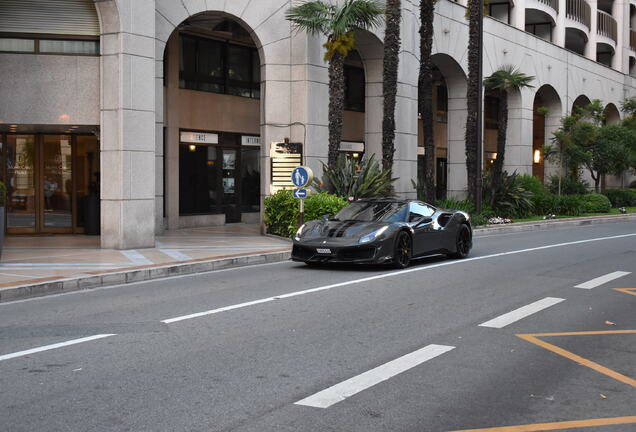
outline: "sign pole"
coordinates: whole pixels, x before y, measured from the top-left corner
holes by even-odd
[[[304,223],[304,198],[300,198],[302,199],[299,199],[300,210],[299,211],[299,226],[302,226]]]
[[[309,167],[301,166],[294,169],[291,174],[291,182],[296,188],[293,192],[293,197],[299,199],[299,227],[304,224],[304,200],[308,195],[308,190],[304,189],[306,187],[311,185],[313,181],[313,172]]]

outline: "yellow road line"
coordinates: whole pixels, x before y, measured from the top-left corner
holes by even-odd
[[[628,294],[636,296],[636,288],[614,288],[614,290]]]
[[[636,387],[636,380],[612,370],[557,346],[548,343],[542,340],[538,339],[539,337],[560,336],[595,335],[620,334],[636,334],[636,330],[619,330],[615,331],[593,331],[581,332],[559,333],[527,334],[517,334],[518,337],[569,359],[626,384]]]
[[[594,419],[546,423],[499,427],[476,429],[458,430],[452,432],[525,432],[550,431],[577,428],[603,426],[613,425],[636,424],[636,416],[629,416],[627,417],[604,418]]]

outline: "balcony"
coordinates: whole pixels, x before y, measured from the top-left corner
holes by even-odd
[[[535,0],[539,3],[541,3],[547,6],[553,10],[558,14],[559,10],[559,0]]]
[[[591,9],[588,3],[584,0],[566,0],[566,18],[583,25],[589,30],[591,26]]]
[[[597,33],[598,35],[606,37],[610,39],[615,43],[617,42],[617,23],[615,19],[609,14],[603,11],[599,10],[597,12]]]

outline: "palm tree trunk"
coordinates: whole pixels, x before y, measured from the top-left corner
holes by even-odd
[[[342,134],[344,105],[344,57],[336,51],[329,61],[329,107],[328,111],[329,131],[328,166],[331,169],[335,169],[338,157]]]
[[[425,188],[425,198],[428,203],[435,204],[436,195],[435,180],[435,151],[434,128],[433,121],[434,115],[432,103],[433,103],[433,82],[431,56],[434,30],[433,24],[434,14],[435,0],[422,0],[420,4],[420,18],[421,22],[420,33],[420,68],[418,80],[418,110],[422,117],[424,140],[425,156],[424,179],[418,179],[424,182]]]
[[[400,43],[401,0],[387,0],[386,9],[386,25],[384,45],[383,76],[383,88],[384,98],[382,132],[382,162],[384,170],[392,170],[395,147],[394,143],[395,137],[395,112],[397,88]]]
[[[468,193],[469,199],[476,201],[479,186],[480,178],[478,178],[478,163],[481,163],[481,156],[477,155],[478,139],[478,134],[481,133],[481,125],[478,125],[478,110],[482,108],[478,106],[479,94],[481,90],[481,83],[479,79],[479,58],[480,54],[479,45],[479,31],[480,27],[479,18],[479,8],[483,7],[482,0],[468,0],[469,22],[468,67],[469,71],[468,75],[467,90],[467,116],[465,136],[465,144],[467,173]]]
[[[493,165],[491,182],[491,191],[490,204],[491,208],[494,208],[496,203],[496,194],[500,187],[505,158],[507,128],[508,124],[508,107],[507,92],[504,90],[499,90],[498,95],[499,104],[498,119],[497,148],[497,155]]]

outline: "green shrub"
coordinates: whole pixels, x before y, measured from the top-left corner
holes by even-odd
[[[264,203],[265,204],[264,219],[268,233],[278,235],[284,237],[291,237],[295,232],[297,228],[299,209],[298,200],[294,198],[290,190],[280,190],[274,194],[265,198]]]
[[[309,221],[310,220],[318,219],[325,215],[332,216],[335,214],[348,204],[346,200],[336,195],[326,193],[322,193],[312,194],[306,199],[304,208],[305,212],[305,220]]]
[[[296,233],[299,217],[299,203],[298,199],[293,198],[292,191],[288,190],[281,190],[271,196],[265,198],[265,207],[264,218],[268,233],[278,235],[284,237],[291,237]],[[322,215],[327,215],[331,216],[348,204],[345,200],[335,195],[325,193],[311,194],[305,201],[305,220],[319,219]]]
[[[561,195],[580,195],[588,193],[590,187],[589,183],[575,176],[570,175],[563,177],[555,176],[550,176],[548,188],[550,193],[557,195],[559,194],[559,179],[561,179]]]
[[[493,209],[496,216],[508,218],[522,218],[532,215],[534,211],[534,204],[532,200],[533,193],[525,188],[520,175],[516,173],[509,174],[505,170],[501,176],[501,180],[496,195]],[[483,180],[483,198],[484,202],[490,202],[491,196],[491,173],[488,173]]]
[[[562,196],[548,194],[537,198],[535,202],[535,214],[540,215],[546,215],[551,214],[567,216],[578,216],[585,211],[585,205],[581,195],[560,195]]]
[[[385,197],[393,195],[393,184],[398,178],[391,178],[391,172],[386,170],[382,170],[373,155],[366,157],[359,161],[351,159],[347,159],[345,155],[341,155],[338,159],[335,169],[331,169],[323,163],[323,175],[322,180],[316,179],[313,186],[316,191],[321,192],[332,192],[341,197],[347,199],[351,197],[355,199],[360,198]]]
[[[541,180],[534,176],[525,174],[518,177],[518,181],[520,186],[534,195],[543,195],[548,192],[545,186]]]
[[[5,206],[6,202],[7,192],[6,186],[4,182],[0,181],[0,207],[1,207]]]
[[[583,203],[585,213],[606,213],[610,211],[611,205],[610,201],[605,195],[599,194],[588,194],[580,196]]]
[[[612,207],[623,207],[636,206],[636,189],[628,189],[624,190],[606,190],[603,194],[610,200]]]

